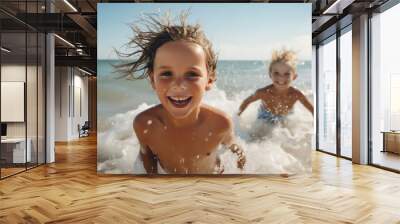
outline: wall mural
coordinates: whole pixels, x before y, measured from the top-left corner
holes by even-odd
[[[188,3],[141,3],[119,4],[103,3],[98,6],[98,172],[105,174],[288,174],[310,173],[311,169],[311,148],[313,132],[313,99],[311,69],[311,4],[219,3],[202,4]]]

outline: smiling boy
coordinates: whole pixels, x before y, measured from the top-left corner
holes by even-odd
[[[261,104],[258,111],[258,118],[267,122],[267,123],[274,124],[284,121],[287,115],[292,112],[293,107],[296,102],[302,103],[308,111],[313,114],[313,106],[300,90],[297,89],[292,86],[292,82],[297,78],[295,54],[291,51],[285,50],[273,52],[271,62],[269,68],[269,76],[273,83],[269,85],[257,90],[254,94],[245,99],[239,108],[238,116],[246,109],[249,104],[258,100],[261,100]]]
[[[120,70],[131,77],[138,71],[143,70],[142,77],[148,78],[161,103],[138,114],[133,123],[135,133],[141,145],[140,155],[147,173],[159,173],[158,163],[166,173],[187,174],[199,174],[222,173],[223,169],[216,151],[221,145],[225,145],[238,155],[238,167],[243,168],[245,161],[243,150],[234,143],[232,120],[222,111],[202,103],[202,99],[206,91],[212,87],[216,76],[216,56],[209,41],[201,30],[199,25],[193,26],[187,25],[183,16],[179,25],[171,25],[170,21],[163,23],[150,16],[148,28],[153,29],[144,31],[134,26],[135,36],[130,43],[137,48],[130,56],[138,56],[136,61],[118,66]]]

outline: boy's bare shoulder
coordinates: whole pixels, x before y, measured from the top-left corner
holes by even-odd
[[[262,88],[256,90],[255,94],[264,94],[268,92],[272,87],[272,85],[267,85],[269,86],[266,86]]]
[[[213,107],[206,105],[202,105],[201,110],[201,111],[203,115],[203,119],[206,119],[208,124],[213,124],[216,128],[230,130],[233,126],[233,124],[231,118],[224,112],[223,111]]]
[[[144,111],[143,111],[136,116],[133,122],[133,123],[135,130],[138,129],[142,129],[150,124],[151,124],[156,121],[160,120],[161,115],[161,110],[162,106],[161,105],[157,105],[155,106],[150,108]]]
[[[304,96],[304,95],[301,90],[298,89],[294,87],[290,87],[290,93],[296,96],[296,97],[300,97]]]

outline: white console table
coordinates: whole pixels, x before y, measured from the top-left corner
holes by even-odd
[[[1,139],[2,148],[2,152],[11,149],[8,147],[12,147],[12,163],[20,163],[31,162],[31,147],[32,143],[30,138],[27,138],[26,141],[28,143],[25,152],[25,138],[8,138],[4,139]],[[5,148],[7,149],[3,150],[3,147],[7,147]]]

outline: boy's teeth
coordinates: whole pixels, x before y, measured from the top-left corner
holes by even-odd
[[[168,97],[171,102],[177,107],[183,107],[187,105],[191,100],[191,96],[185,97],[180,97],[170,96]]]
[[[183,101],[189,99],[189,97],[170,97],[174,100],[179,101]]]

